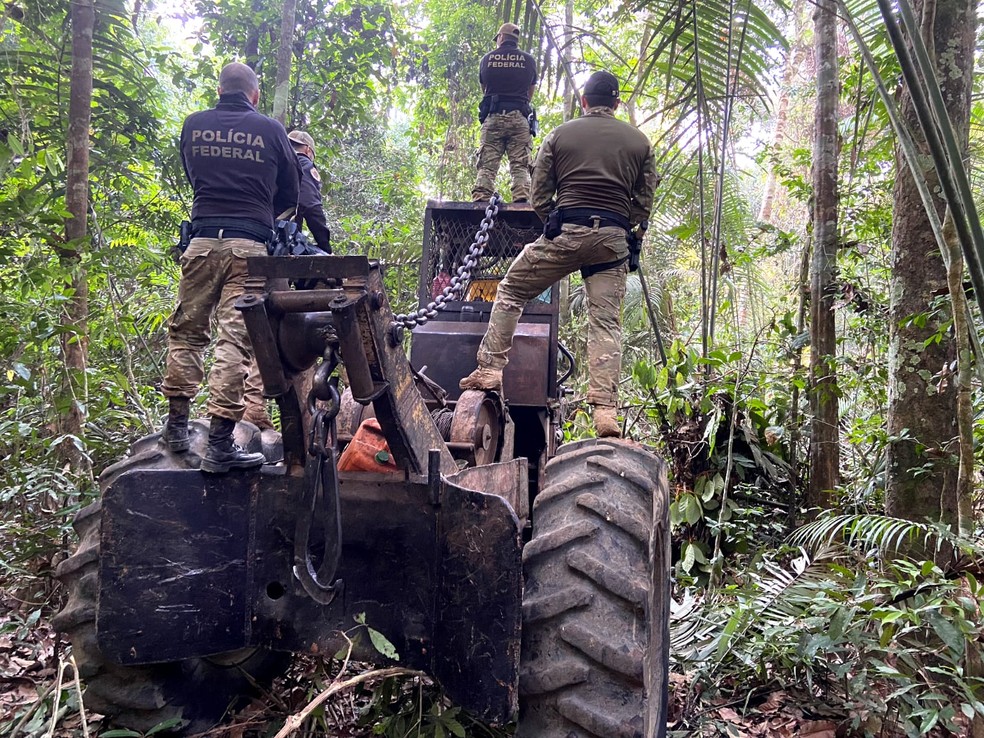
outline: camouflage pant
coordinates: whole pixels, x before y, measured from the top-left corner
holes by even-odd
[[[245,365],[246,377],[244,391],[244,401],[247,411],[261,413],[266,413],[266,399],[263,397],[264,385],[254,356],[251,361]]]
[[[593,228],[565,223],[561,234],[551,241],[544,236],[527,245],[511,265],[498,287],[488,328],[478,351],[478,366],[501,368],[505,366],[518,321],[525,304],[555,282],[586,265],[605,263],[625,257],[628,251],[624,230],[616,227]],[[620,346],[621,333],[620,310],[625,291],[627,263],[617,267],[595,273],[585,280],[588,303],[588,329],[587,344],[589,383],[588,402],[594,405],[615,406],[621,359]]]
[[[239,421],[244,411],[244,366],[252,360],[252,351],[242,314],[234,308],[235,301],[243,294],[247,274],[246,257],[267,255],[264,244],[248,239],[194,238],[181,259],[182,276],[179,286],[178,303],[169,323],[169,347],[166,373],[162,387],[163,395],[170,397],[194,397],[204,377],[203,355],[211,339],[211,318],[215,315],[218,333],[212,368],[209,375],[209,397],[207,408],[208,414]]]
[[[474,199],[489,199],[495,190],[495,182],[503,154],[507,154],[510,167],[512,200],[529,199],[531,183],[530,167],[532,147],[532,141],[527,120],[520,111],[512,111],[505,113],[492,113],[486,119],[481,130],[480,146],[477,155],[477,178],[472,193]]]

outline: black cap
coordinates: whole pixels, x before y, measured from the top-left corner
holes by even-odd
[[[595,71],[588,79],[583,88],[583,94],[587,96],[608,97],[613,101],[619,98],[619,83],[616,77],[608,71]]]

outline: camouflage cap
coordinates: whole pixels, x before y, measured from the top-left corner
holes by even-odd
[[[309,134],[300,130],[293,130],[288,135],[288,139],[292,141],[295,144],[302,146],[310,147],[313,158],[315,151],[315,143],[313,137]]]
[[[517,41],[519,40],[520,32],[519,26],[513,23],[508,23],[508,22],[501,25],[497,33],[497,36],[506,36],[512,38]]]

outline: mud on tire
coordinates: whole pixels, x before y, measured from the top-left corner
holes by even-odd
[[[194,733],[207,729],[220,720],[227,709],[256,691],[257,685],[268,684],[289,666],[290,656],[257,648],[217,656],[144,666],[122,666],[106,661],[99,649],[96,636],[96,614],[99,592],[101,502],[97,501],[78,512],[73,524],[81,542],[74,554],[59,565],[56,575],[68,592],[67,603],[53,619],[54,626],[70,638],[80,677],[85,685],[84,702],[87,709],[107,716],[114,725],[144,732],[166,721],[179,721],[172,733]],[[196,421],[192,426],[193,450],[178,457],[166,451],[157,434],[136,442],[130,456],[107,469],[99,479],[103,491],[121,474],[132,469],[177,468],[196,467],[204,448],[207,426]],[[237,441],[258,451],[261,439],[248,428],[237,429]]]
[[[593,439],[563,446],[546,468],[546,485],[534,501],[533,538],[523,551],[525,582],[518,738],[663,738],[666,728],[669,638],[668,630],[670,565],[667,487],[664,463],[641,447],[624,441]]]

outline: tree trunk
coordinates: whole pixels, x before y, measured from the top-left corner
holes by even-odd
[[[949,369],[957,356],[949,325],[952,306],[938,299],[948,291],[946,270],[927,216],[901,151],[897,147],[893,226],[890,325],[888,430],[890,437],[886,486],[886,511],[891,515],[916,520],[928,519],[954,524],[958,522],[956,490],[959,462],[957,439],[957,384]],[[968,137],[972,63],[975,34],[975,9],[971,0],[941,0],[931,4],[918,0],[913,4],[921,22],[924,40],[935,53],[937,73],[951,121],[965,151]],[[903,90],[902,114],[921,152],[928,152],[907,90]],[[926,178],[931,191],[938,192],[938,179],[926,155]],[[945,204],[940,200],[936,209],[942,217]]]
[[[292,49],[295,26],[296,0],[284,0],[282,24],[277,59],[277,68],[273,107],[273,118],[286,125],[286,113],[291,72]]]
[[[974,329],[970,317],[967,301],[963,286],[964,262],[957,233],[952,217],[952,212],[948,207],[943,226],[943,232],[948,255],[947,276],[948,286],[953,315],[953,331],[958,362],[955,378],[957,386],[957,420],[959,457],[958,472],[955,494],[959,529],[962,534],[971,535],[974,529],[973,500],[974,449],[972,391],[972,360],[969,331]]]
[[[573,41],[574,4],[572,0],[565,0],[565,21],[563,37],[562,66],[570,70],[572,61],[571,54],[571,48]],[[563,98],[564,102],[563,121],[567,122],[573,118],[579,104],[579,99],[570,79],[566,73],[563,76]]]
[[[800,451],[799,386],[795,380],[791,387],[790,418],[789,424],[790,428],[788,454],[793,480],[797,488],[801,475]],[[808,237],[805,243],[801,259],[797,287],[799,298],[796,327],[798,336],[805,331],[810,289],[810,269],[812,249],[812,240]],[[805,347],[794,349],[791,364],[792,373],[794,377],[799,374],[803,364],[803,355]]]
[[[787,60],[780,89],[771,148],[773,152],[777,152],[785,139],[793,84],[800,73],[800,69],[808,52],[803,24],[807,0],[796,0],[792,8],[793,24],[792,43]],[[764,223],[772,223],[772,213],[778,186],[776,167],[770,165],[757,220]]]
[[[835,0],[820,0],[814,15],[816,40],[817,93],[813,166],[814,224],[814,248],[811,284],[811,400],[812,420],[810,449],[811,471],[807,500],[807,507],[831,507],[831,495],[839,480],[839,411],[835,363],[836,345],[834,302],[834,286],[838,240],[838,193],[837,188],[838,154],[837,110],[839,93]]]
[[[85,421],[88,326],[88,293],[87,276],[82,260],[87,238],[89,155],[89,130],[91,118],[92,86],[92,52],[95,17],[93,0],[77,0],[71,4],[72,51],[67,152],[66,208],[70,215],[65,222],[65,240],[58,250],[60,262],[65,272],[65,293],[67,297],[62,318],[64,331],[60,340],[65,372],[58,390],[56,427],[64,439],[58,448],[61,462],[77,473],[86,470],[82,442]]]
[[[262,23],[258,25],[251,25],[246,38],[243,51],[244,61],[250,68],[256,71],[260,62],[259,49],[259,41],[266,29],[266,23]],[[263,8],[262,0],[253,0],[251,7],[254,19],[260,14]]]

